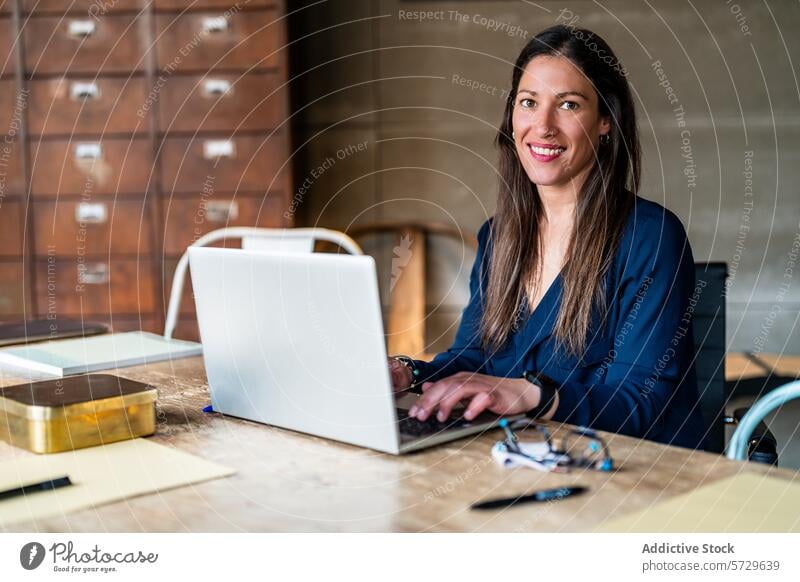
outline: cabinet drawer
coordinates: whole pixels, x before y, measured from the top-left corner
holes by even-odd
[[[0,198],[10,195],[15,195],[25,193],[25,179],[22,167],[22,159],[23,145],[18,141],[9,139],[7,135],[0,138]]]
[[[31,157],[32,173],[31,188],[33,195],[74,194],[86,193],[92,196],[143,193],[147,191],[153,166],[152,146],[147,138],[121,139],[106,138],[101,140],[62,140],[31,142]]]
[[[282,61],[285,42],[283,21],[277,21],[277,12],[273,10],[228,14],[221,12],[213,12],[174,14],[161,14],[156,17],[158,66],[162,69],[182,72],[221,69],[241,69],[248,70],[252,67],[259,69],[277,67]]]
[[[282,227],[284,223],[283,212],[285,205],[284,195],[270,195],[265,198],[259,197],[225,197],[212,194],[185,198],[176,197],[162,201],[165,225],[164,234],[164,251],[166,255],[179,256],[195,241],[201,236],[216,229],[232,226]],[[240,247],[240,241],[235,239],[226,246]]]
[[[8,257],[21,258],[23,255],[23,244],[24,222],[25,220],[23,203],[15,200],[3,200],[0,204],[0,257]]]
[[[155,292],[153,282],[153,264],[151,260],[124,259],[118,258],[108,261],[80,260],[76,258],[50,258],[36,261],[36,292],[40,308],[51,305],[59,316],[85,317],[89,319],[88,315],[110,313],[116,315],[153,313],[155,305]]]
[[[288,164],[282,169],[285,163],[288,149],[285,134],[277,133],[271,136],[237,136],[221,138],[168,138],[164,140],[160,155],[161,165],[162,186],[165,192],[201,193],[205,184],[213,182],[213,188],[219,192],[225,191],[230,192],[249,191],[262,193],[273,190],[285,190],[289,168]]]
[[[186,77],[172,77],[164,84],[159,104],[159,126],[162,131],[183,131],[187,132],[206,131],[264,130],[274,128],[285,119],[285,93],[283,89],[276,91],[280,83],[277,75],[270,73],[263,74],[190,76]]]
[[[147,48],[148,17],[144,15],[124,15],[93,18],[87,15],[63,18],[53,17],[33,17],[28,19],[23,32],[25,51],[25,68],[27,72],[43,74],[52,73],[127,73],[144,69],[146,61],[143,57]]]
[[[84,202],[61,199],[56,202],[34,202],[35,253],[43,257],[49,253],[61,256],[80,256],[87,255],[106,256],[110,254],[145,254],[151,251],[153,235],[150,216],[144,200],[116,200],[108,202]]]
[[[146,102],[146,81],[142,78],[118,79],[105,79],[88,78],[84,79],[54,79],[29,82],[30,94],[29,128],[33,134],[70,136],[76,134],[145,133],[148,129],[147,119],[149,108]]]
[[[0,316],[10,316],[14,319],[21,319],[24,314],[25,308],[24,291],[23,287],[24,275],[24,266],[22,262],[14,262],[12,263],[0,263]],[[32,313],[32,306],[28,305],[26,310]]]
[[[14,55],[15,43],[17,35],[13,25],[13,21],[9,18],[0,18],[0,74],[5,75],[13,75],[16,70],[16,59]]]
[[[26,96],[22,93],[18,92],[15,79],[4,79],[0,81],[0,135],[5,136],[16,137],[20,133],[21,127],[21,122],[26,104],[25,100]]]
[[[94,18],[98,18],[106,14],[129,10],[139,10],[147,4],[147,0],[22,0],[22,11],[35,13],[64,14],[69,12],[80,13]]]
[[[238,1],[234,0],[196,0],[191,3],[189,10],[214,8],[229,9],[233,12],[236,6],[244,4],[241,0]],[[155,10],[187,10],[187,0],[154,0]],[[281,5],[283,0],[251,0],[245,5],[250,8]]]

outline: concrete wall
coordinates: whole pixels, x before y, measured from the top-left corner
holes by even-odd
[[[800,106],[800,88],[795,67],[800,61],[800,39],[794,34],[800,22],[800,5],[791,1],[752,2],[700,1],[529,2],[519,1],[440,2],[330,0],[324,3],[296,2],[291,20],[295,149],[295,183],[299,223],[344,228],[356,223],[405,218],[446,221],[472,232],[495,210],[496,154],[492,144],[516,54],[536,32],[563,19],[594,30],[608,41],[626,67],[639,107],[640,129],[644,146],[645,174],[641,194],[674,210],[686,224],[697,261],[717,260],[729,263],[728,333],[730,349],[800,354],[800,335],[795,333],[800,305],[800,263],[792,264],[800,249]],[[434,351],[447,346],[467,295],[467,280],[473,255],[452,241],[434,241],[430,248],[428,336]],[[376,238],[364,244],[382,262],[381,287],[388,298],[392,241]],[[414,11],[432,11],[425,20]]]

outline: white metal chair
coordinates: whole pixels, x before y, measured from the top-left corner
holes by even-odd
[[[335,243],[350,254],[359,255],[363,254],[361,247],[349,236],[341,232],[323,228],[293,228],[289,229],[246,227],[227,227],[207,233],[194,242],[191,246],[205,246],[225,239],[238,238],[242,240],[242,247],[247,250],[276,250],[286,252],[313,252],[314,242],[319,240]],[[184,252],[177,265],[174,273],[163,335],[165,339],[171,339],[177,324],[188,263],[188,252]]]
[[[746,460],[747,458],[751,435],[765,416],[788,401],[800,397],[800,379],[776,388],[760,399],[753,405],[740,421],[731,439],[727,449],[727,457],[736,460]]]

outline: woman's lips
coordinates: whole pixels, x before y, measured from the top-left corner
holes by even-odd
[[[567,149],[559,146],[553,147],[546,147],[532,144],[528,144],[529,151],[534,159],[541,162],[550,162],[558,158],[563,152]]]

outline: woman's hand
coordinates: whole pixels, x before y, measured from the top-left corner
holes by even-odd
[[[407,366],[394,357],[387,358],[393,388],[395,392],[400,392],[408,389],[411,384],[412,380],[411,372]]]
[[[498,415],[525,413],[538,405],[541,394],[540,388],[523,378],[503,378],[467,372],[460,372],[434,383],[427,382],[422,385],[423,394],[412,407],[408,413],[422,422],[430,417],[432,413],[438,409],[436,417],[441,422],[447,420],[453,408],[461,401],[470,400],[463,415],[466,420],[472,420],[486,409]],[[552,408],[557,408],[557,402]]]

